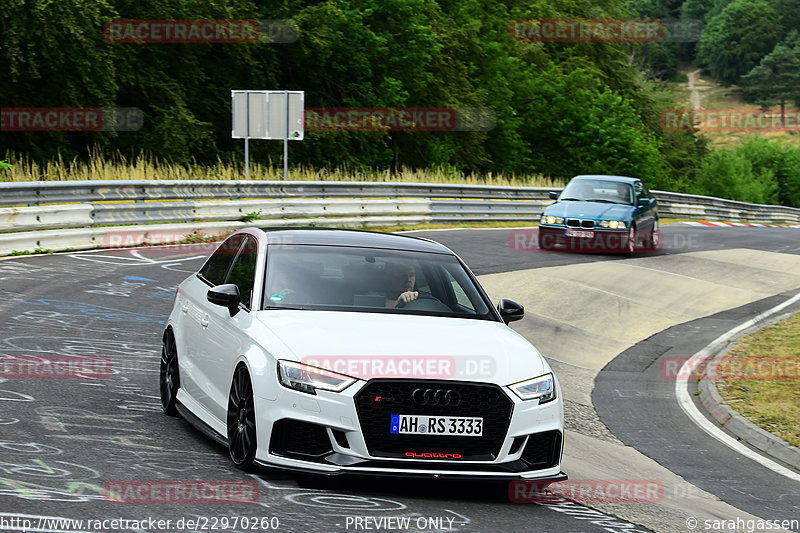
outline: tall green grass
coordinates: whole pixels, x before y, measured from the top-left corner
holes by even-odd
[[[245,175],[243,163],[218,161],[210,165],[193,164],[183,165],[167,162],[145,155],[129,159],[118,153],[110,157],[93,152],[87,160],[64,160],[61,156],[46,162],[37,162],[28,157],[9,152],[4,158],[13,166],[0,171],[0,181],[127,180],[243,180]],[[404,168],[395,173],[389,170],[349,169],[342,168],[318,169],[307,167],[294,167],[289,169],[288,180],[327,181],[389,181],[551,187],[563,187],[563,182],[536,175],[494,174],[479,175],[462,173],[447,169],[412,169]],[[282,180],[284,169],[255,162],[250,162],[250,180]]]

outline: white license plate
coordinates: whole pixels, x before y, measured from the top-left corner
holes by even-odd
[[[477,436],[482,436],[483,424],[483,418],[477,417],[451,417],[420,415],[391,415],[390,433],[397,434],[434,435]]]
[[[587,238],[594,238],[594,231],[586,231],[567,229],[566,232],[566,236],[572,237]]]

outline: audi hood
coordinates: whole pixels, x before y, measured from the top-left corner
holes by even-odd
[[[265,328],[265,339],[276,357],[320,367],[362,379],[385,378],[435,379],[484,382],[506,385],[542,375],[551,371],[543,357],[528,341],[501,322],[484,320],[385,313],[357,313],[299,310],[269,310],[256,312],[255,317]]]

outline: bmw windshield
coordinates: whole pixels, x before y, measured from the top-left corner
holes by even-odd
[[[613,203],[633,205],[633,188],[627,183],[618,181],[602,180],[578,179],[580,180],[573,180],[567,185],[559,196],[559,200],[564,201],[593,201],[607,203]]]
[[[480,291],[470,275],[454,256],[445,254],[389,250],[385,249],[312,245],[270,245],[268,249],[263,309],[298,309],[388,313],[401,313],[497,320],[490,307],[490,303]]]

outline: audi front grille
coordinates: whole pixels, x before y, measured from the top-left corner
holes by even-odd
[[[371,381],[356,394],[355,401],[359,421],[369,453],[374,457],[411,459],[407,452],[418,454],[423,453],[460,455],[460,461],[491,461],[497,458],[507,433],[513,410],[513,403],[497,385],[433,380],[386,380],[380,379]],[[414,435],[390,433],[391,415],[419,415],[484,418],[482,436],[442,435]]]

